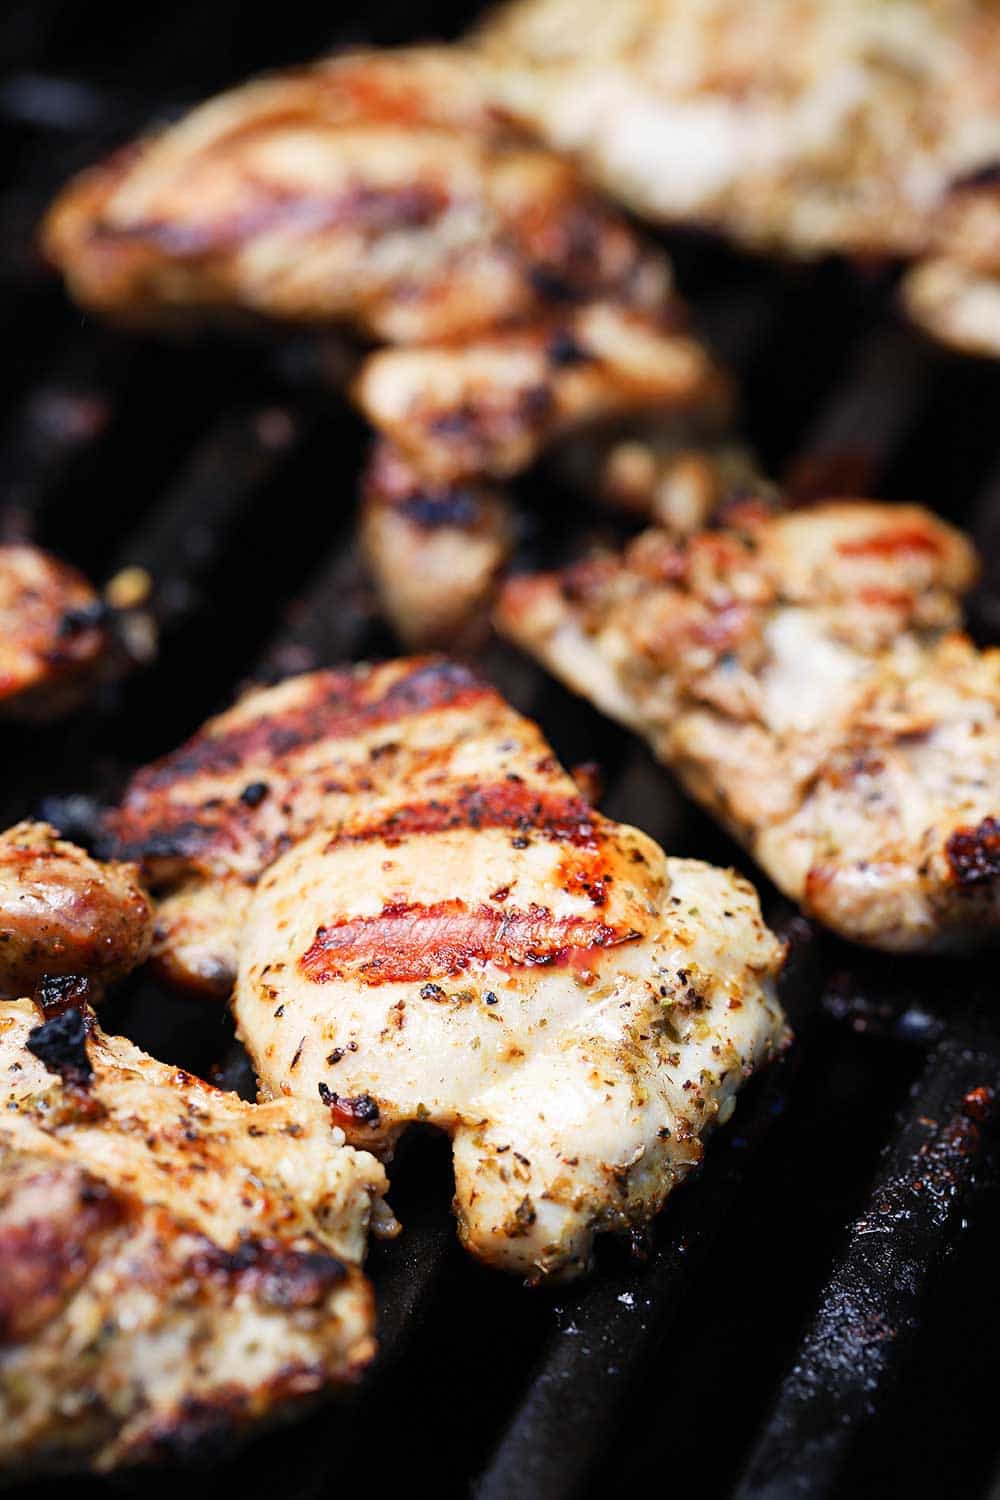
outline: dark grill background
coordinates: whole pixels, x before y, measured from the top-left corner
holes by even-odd
[[[787,998],[800,1038],[788,1063],[752,1087],[710,1150],[704,1176],[669,1203],[645,1262],[603,1245],[597,1277],[565,1293],[529,1292],[472,1264],[453,1243],[447,1147],[415,1133],[398,1155],[392,1198],[408,1230],[400,1243],[372,1252],[385,1351],[359,1395],[218,1464],[218,1481],[242,1495],[309,1497],[342,1490],[517,1497],[624,1494],[643,1485],[696,1485],[699,1495],[988,1495],[1000,1441],[994,1414],[1000,1347],[995,1271],[999,1202],[989,1126],[976,1121],[975,1087],[1000,1087],[995,961],[881,961],[818,937],[765,890],[768,915],[796,939]],[[1,186],[0,317],[4,340],[0,520],[6,536],[31,535],[100,578],[135,562],[154,573],[163,639],[158,663],[67,728],[3,734],[0,810],[6,821],[43,808],[72,831],[135,763],[174,745],[250,676],[394,650],[374,615],[351,545],[355,482],[366,434],[324,387],[308,337],[161,343],[111,332],[71,308],[32,250],[33,225],[57,184],[146,121],[251,72],[355,40],[398,41],[456,29],[469,6],[438,6],[420,27],[405,4],[367,6],[355,21],[300,3],[251,21],[248,6],[155,4],[128,10],[54,0],[13,0],[0,15],[0,106],[10,165]],[[982,640],[1000,637],[1000,367],[949,357],[897,322],[890,270],[833,264],[781,270],[679,235],[671,239],[684,292],[745,386],[745,429],[771,472],[818,492],[826,484],[926,502],[973,530],[987,563],[971,619]],[[644,826],[673,852],[748,864],[633,742],[498,645],[483,665],[519,707],[538,717],[567,763],[597,758],[607,771],[606,811]],[[109,1021],[165,1057],[247,1086],[226,1018],[211,1008],[161,995],[142,979],[111,1005]],[[520,486],[536,519],[526,553],[547,558],[578,519],[578,505],[543,473]],[[165,1494],[175,1476],[123,1481],[125,1488]]]

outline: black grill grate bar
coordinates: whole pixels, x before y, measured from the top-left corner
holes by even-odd
[[[95,353],[92,339],[65,348],[45,376],[32,386],[8,417],[0,443],[0,536],[6,541],[34,539],[43,523],[44,512],[54,490],[69,475],[74,461],[98,441],[112,421],[115,401],[105,362]]]
[[[784,1082],[780,1068],[771,1070],[737,1106],[739,1135],[731,1130],[709,1147],[710,1169],[695,1188],[685,1188],[670,1204],[657,1225],[657,1246],[646,1265],[602,1262],[597,1275],[581,1289],[555,1302],[556,1334],[552,1337],[492,1458],[474,1486],[475,1500],[566,1500],[581,1493],[598,1459],[608,1452],[637,1379],[656,1360],[698,1267],[726,1222],[735,1197],[742,1185],[752,1150],[762,1140],[776,1112]]]
[[[788,1500],[796,1495],[816,1497],[836,1494],[844,1468],[866,1425],[876,1419],[894,1378],[908,1358],[936,1267],[965,1224],[983,1160],[1000,1084],[1000,1041],[980,1014],[939,1043],[929,1057],[893,1140],[887,1147],[866,1208],[852,1226],[793,1365],[781,1387],[772,1412],[736,1492],[737,1500]],[[988,1018],[988,996],[978,1002]]]
[[[270,481],[301,437],[301,420],[283,407],[271,406],[233,413],[219,420],[195,447],[180,474],[156,504],[145,523],[124,543],[115,568],[135,567],[147,570],[154,582],[156,615],[167,624],[196,616],[206,603],[197,586],[229,551],[234,550],[240,521],[252,495]]]
[[[927,342],[895,321],[887,321],[862,340],[847,369],[823,403],[786,469],[784,477],[794,498],[804,500],[840,495],[863,496],[881,493],[883,479],[930,398],[929,377],[938,357]]]

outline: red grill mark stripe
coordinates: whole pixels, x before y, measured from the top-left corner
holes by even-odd
[[[164,793],[195,778],[218,776],[228,778],[237,772],[265,765],[271,775],[283,759],[323,740],[347,739],[376,727],[396,723],[415,715],[497,699],[494,691],[463,666],[439,658],[418,663],[412,671],[372,697],[372,681],[380,676],[331,671],[316,674],[307,698],[279,714],[265,715],[223,733],[201,732],[174,752],[140,771],[133,779],[121,807],[110,814],[105,825],[117,848],[129,848],[132,857],[142,857],[145,843],[152,843],[151,856],[158,856],[154,841],[168,830],[187,829],[192,837],[206,826],[199,807],[206,794],[203,788],[194,802],[166,801]],[[213,835],[238,804],[243,818],[253,816],[228,786],[208,825]]]
[[[498,910],[484,903],[469,909],[458,899],[429,904],[399,903],[386,905],[378,915],[350,919],[318,929],[314,942],[298,962],[302,973],[311,981],[321,983],[340,978],[361,976],[371,985],[458,975],[475,963],[488,963],[507,968],[584,963],[595,958],[603,949],[636,940],[643,935],[634,929],[615,927],[593,918],[573,917],[554,918],[549,909],[533,905],[527,910]]]
[[[838,544],[837,551],[844,556],[890,556],[900,552],[922,552],[939,556],[944,551],[942,540],[928,528],[910,526],[895,528],[852,540],[846,540]]]
[[[533,833],[553,841],[568,843],[581,848],[596,849],[601,839],[598,816],[581,797],[536,789],[519,780],[483,785],[464,785],[447,796],[400,806],[383,818],[334,836],[326,846],[327,852],[344,843],[380,841],[390,843],[412,836],[433,834],[454,830],[498,828],[524,833]]]

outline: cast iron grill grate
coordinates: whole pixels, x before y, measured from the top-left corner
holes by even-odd
[[[990,1092],[1000,1088],[994,961],[882,962],[816,936],[769,892],[767,912],[796,942],[786,995],[800,1038],[790,1061],[753,1086],[710,1150],[705,1174],[670,1203],[641,1261],[610,1245],[592,1282],[559,1294],[529,1293],[471,1264],[454,1245],[444,1144],[416,1136],[401,1152],[393,1178],[405,1239],[373,1253],[384,1353],[357,1397],[228,1459],[218,1477],[243,1495],[310,1497],[343,1486],[547,1500],[693,1482],[704,1496],[988,1493],[998,1445],[989,1399],[1000,1371],[1000,1321],[989,1249],[1000,1215],[991,1149]],[[387,42],[458,25],[464,6],[440,7],[417,27],[406,6],[384,4],[336,33],[307,6],[253,24],[238,5],[152,4],[98,33],[90,6],[21,0],[0,18],[0,105],[12,168],[1,185],[0,312],[6,351],[0,433],[0,531],[35,538],[102,578],[131,563],[153,574],[163,646],[158,660],[63,733],[4,733],[0,811],[7,822],[41,808],[72,826],[138,762],[179,742],[243,680],[394,649],[375,617],[352,545],[352,504],[365,433],[314,374],[320,362],[305,338],[238,344],[216,335],[193,348],[113,334],[73,311],[32,252],[32,228],[48,196],[68,174],[151,117],[256,69],[364,38]],[[1000,369],[935,351],[894,318],[891,275],[836,265],[777,270],[692,239],[676,240],[681,284],[747,389],[746,432],[771,471],[814,493],[830,483],[926,501],[973,531],[988,560],[972,623],[984,639],[1000,636]],[[743,855],[683,800],[645,752],[510,651],[493,645],[482,665],[519,708],[537,716],[567,763],[596,758],[607,772],[606,810],[643,826],[672,850],[745,866]],[[113,1003],[110,1022],[169,1059],[247,1085],[225,1016],[138,982]],[[543,550],[579,523],[578,508],[542,476],[524,485],[540,516],[532,544]],[[159,1474],[134,1483],[148,1493],[177,1483]]]

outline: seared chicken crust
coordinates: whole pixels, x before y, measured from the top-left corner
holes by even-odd
[[[505,587],[499,610],[499,627],[606,712],[643,734],[694,796],[746,845],[777,885],[812,915],[851,940],[894,951],[950,949],[995,939],[1000,917],[1000,650],[979,651],[960,632],[960,597],[976,576],[973,550],[960,534],[919,507],[843,501],[773,516],[754,506],[729,516],[727,530],[704,532],[683,543],[658,531],[647,532],[619,555],[594,558],[555,574],[517,578]]]
[[[424,646],[474,635],[512,536],[502,496],[481,497],[484,483],[518,473],[564,433],[615,414],[697,411],[715,419],[728,405],[728,387],[710,357],[687,330],[666,257],[580,182],[575,169],[506,121],[483,86],[477,56],[466,49],[429,47],[349,54],[246,85],[210,102],[70,184],[51,209],[43,231],[44,246],[83,305],[126,319],[168,318],[226,308],[297,321],[341,324],[390,347],[365,357],[352,387],[355,401],[395,453],[411,467],[410,494],[437,495],[435,522],[442,520],[441,492],[468,481],[476,495],[477,524],[415,524],[388,491],[384,461],[365,480],[364,550],[388,615],[408,645]],[[458,582],[448,607],[435,583],[444,569]]]
[[[475,58],[459,49],[429,47],[347,54],[246,84],[202,105],[173,126],[143,139],[71,183],[54,203],[43,229],[43,246],[83,305],[128,319],[222,306],[301,322],[346,321],[374,339],[408,343],[464,337],[509,321],[530,320],[553,302],[611,296],[638,306],[659,306],[669,292],[670,272],[664,256],[644,246],[618,215],[580,185],[571,166],[505,123],[479,83]]]
[[[945,258],[966,273],[1000,274],[1000,216],[996,180],[1000,141],[1000,13],[992,0],[696,0],[516,0],[498,11],[479,38],[492,65],[491,87],[516,117],[536,128],[554,149],[568,151],[594,182],[645,217],[714,228],[753,248],[807,256],[829,252]],[[953,336],[947,322],[925,318],[945,339]],[[908,299],[919,317],[928,310],[923,294]]]
[[[139,775],[112,823],[121,846],[142,858],[162,887],[160,961],[183,978],[238,973],[234,1011],[266,1096],[324,1100],[349,1139],[387,1154],[409,1121],[428,1120],[453,1136],[459,1235],[476,1256],[532,1278],[575,1275],[587,1267],[595,1233],[642,1227],[702,1155],[701,1135],[715,1119],[728,1116],[738,1086],[786,1037],[774,984],[784,949],[763,924],[753,889],[733,873],[666,856],[647,836],[601,817],[557,763],[539,731],[465,668],[439,659],[416,659],[348,672],[318,672],[251,695],[175,754]]]
[[[185,1456],[295,1412],[321,1392],[355,1379],[373,1354],[374,1299],[359,1268],[369,1225],[395,1227],[383,1202],[385,1172],[370,1155],[347,1148],[319,1102],[285,1100],[256,1107],[153,1060],[122,1038],[103,1035],[89,1014],[70,1009],[46,1021],[30,1000],[0,1006],[0,1466],[10,1473],[88,1467],[102,1472],[126,1465]]]
[[[445,483],[427,481],[389,441],[377,441],[364,477],[359,533],[361,546],[378,591],[382,609],[400,639],[454,650],[475,648],[489,631],[489,601],[515,542],[518,526],[512,506],[500,487],[473,480]]]
[[[15,997],[31,993],[45,977],[85,975],[93,994],[127,974],[147,957],[153,939],[153,908],[133,865],[97,862],[76,846],[61,839],[48,824],[24,821],[0,835],[0,995]]]
[[[33,722],[54,718],[76,707],[91,685],[109,647],[102,603],[82,575],[71,567],[30,544],[0,544],[0,714]]]

